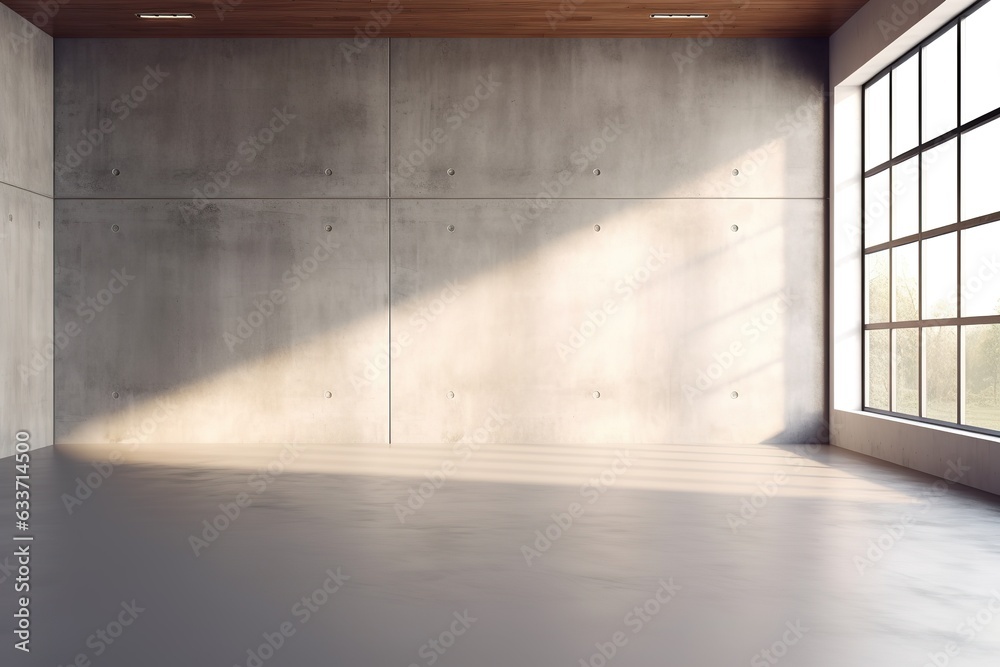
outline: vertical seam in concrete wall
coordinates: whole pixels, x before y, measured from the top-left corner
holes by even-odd
[[[392,171],[391,164],[392,158],[391,143],[392,131],[391,127],[392,113],[391,51],[391,38],[387,38],[386,50],[387,74],[386,80],[387,88],[387,130],[386,143],[387,153],[386,166],[387,188],[386,195],[387,217],[387,296],[388,300],[387,309],[388,329],[387,346],[387,437],[389,448],[392,443],[392,219],[392,188],[391,177]]]
[[[386,265],[387,271],[387,296],[388,300],[387,315],[388,328],[387,339],[388,348],[387,353],[387,406],[388,410],[387,417],[387,440],[390,447],[392,443],[392,415],[391,411],[392,405],[392,251],[392,230],[391,217],[392,213],[391,198],[386,197],[387,215],[387,252],[388,260]]]
[[[386,181],[387,187],[386,196],[387,200],[392,198],[392,189],[391,176],[392,172],[391,163],[392,159],[391,142],[392,133],[391,129],[392,111],[392,93],[391,70],[391,38],[387,38],[386,51],[387,75],[386,79],[387,89],[387,124],[386,147],[387,153],[386,158]]]
[[[827,176],[824,182],[824,212],[825,222],[823,267],[822,272],[824,283],[824,310],[823,335],[825,340],[824,351],[824,380],[826,391],[826,399],[824,403],[824,418],[826,425],[826,444],[832,444],[832,429],[833,377],[832,364],[834,336],[832,332],[833,312],[833,283],[831,273],[833,249],[832,182],[832,129],[833,108],[835,101],[830,73],[828,65],[826,76],[825,88],[827,100],[824,110],[824,170]],[[828,37],[827,42],[828,55],[830,41]]]
[[[50,250],[52,278],[52,285],[51,314],[52,320],[51,331],[52,341],[55,341],[57,323],[56,316],[56,221],[55,212],[56,190],[55,168],[57,115],[55,93],[56,49],[55,36],[52,40],[52,75],[49,80],[52,92],[52,150],[51,193],[52,229]],[[50,420],[51,447],[55,445],[56,432],[55,428],[56,420],[55,363],[55,352],[53,352],[53,362],[50,366],[48,371],[51,388],[50,415]]]

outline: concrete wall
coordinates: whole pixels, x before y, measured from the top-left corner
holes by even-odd
[[[80,329],[56,363],[57,441],[76,444],[375,443],[450,442],[469,437],[514,442],[791,442],[823,438],[825,396],[826,42],[818,40],[719,40],[691,58],[683,40],[374,40],[361,51],[332,40],[56,40],[56,327]]]
[[[33,448],[52,444],[52,310],[53,306],[52,243],[53,39],[3,5],[0,5],[0,188],[0,311],[0,366],[4,382],[0,386],[0,458],[14,453],[14,434],[20,430],[28,431]]]
[[[862,85],[970,5],[970,0],[929,0],[902,4],[891,0],[872,0],[830,38],[830,79],[834,96],[831,114],[830,190],[831,194],[830,262],[831,420],[832,444],[931,474],[954,478],[955,465],[967,466],[960,479],[963,484],[1000,494],[1000,439],[862,412],[862,202],[861,197]]]

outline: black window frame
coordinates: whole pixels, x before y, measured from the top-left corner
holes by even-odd
[[[979,325],[1000,325],[1000,315],[962,317],[962,232],[1000,220],[1000,210],[963,220],[961,215],[962,195],[962,136],[1000,118],[1000,106],[962,124],[962,22],[985,5],[999,0],[980,0],[962,12],[862,85],[861,157],[862,187],[861,193],[862,309],[862,411],[993,436],[1000,436],[1000,431],[962,423],[964,415],[965,391],[963,336],[962,326]],[[890,229],[889,240],[866,248],[866,195],[867,179],[917,157],[918,232],[904,237],[892,238],[892,186],[891,171],[887,213]],[[956,28],[956,128],[925,141],[923,135],[923,48]],[[925,356],[924,329],[956,326],[956,422],[944,421],[925,417],[926,401],[924,376]],[[923,241],[956,232],[957,266],[957,289],[955,318],[923,318]],[[925,231],[923,221],[923,154],[956,138],[957,181],[956,222]],[[917,119],[918,141],[916,146],[893,157],[892,136],[892,72],[912,58],[917,58]],[[892,332],[899,329],[916,330],[918,342],[918,415],[894,411],[895,351]],[[918,295],[916,320],[894,321],[893,306],[895,297],[892,249],[914,244],[918,250],[917,275]],[[868,148],[867,123],[867,91],[885,77],[889,77],[889,123],[888,127],[889,159],[866,169]],[[868,370],[868,331],[889,330],[889,410],[868,406],[869,383]],[[867,256],[888,250],[889,264],[889,316],[887,322],[868,323],[868,302],[869,290]]]

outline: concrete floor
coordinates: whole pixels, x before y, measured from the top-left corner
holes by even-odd
[[[998,498],[835,448],[770,446],[536,447],[491,445],[464,451],[427,446],[248,451],[227,459],[219,454],[136,449],[94,489],[75,488],[96,470],[75,452],[50,448],[33,452],[32,665],[328,665],[368,667],[427,665],[552,667],[558,665],[782,665],[813,667],[856,665],[995,665],[1000,649],[1000,506]],[[4,665],[10,663],[14,575],[2,571]],[[11,484],[1,485],[0,520],[11,526]],[[227,526],[220,503],[234,516],[233,503],[245,505]],[[84,498],[68,512],[63,502],[74,493]],[[3,478],[13,475],[11,458],[0,461]],[[191,535],[213,538],[193,552]],[[407,507],[410,488],[427,497]],[[224,530],[203,535],[206,519]],[[555,539],[547,546],[535,531],[549,532]]]

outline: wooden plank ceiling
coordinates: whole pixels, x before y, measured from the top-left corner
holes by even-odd
[[[593,0],[532,1],[524,0],[231,0],[2,0],[5,4],[55,37],[310,37],[355,36],[359,28],[379,37],[691,37],[717,35],[723,37],[820,37],[830,35],[860,7],[866,0],[699,0],[640,3]],[[191,20],[139,20],[138,12],[190,12],[196,16]],[[653,20],[650,13],[709,13],[709,19],[679,20]]]

